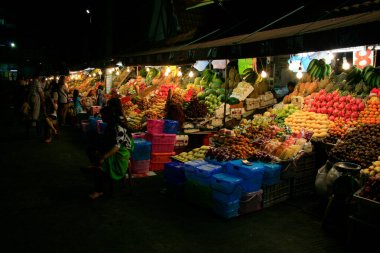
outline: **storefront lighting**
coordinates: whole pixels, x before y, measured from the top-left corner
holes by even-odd
[[[11,48],[15,48],[16,46],[17,45],[13,42],[10,42],[10,46]]]
[[[91,76],[95,77],[97,75],[95,73]]]
[[[130,67],[127,67],[127,72],[130,72]]]
[[[189,77],[191,78],[194,77],[194,72],[191,70],[189,73]]]
[[[116,72],[117,77],[119,74],[120,76],[120,71],[118,69]]]
[[[182,76],[182,72],[179,70],[177,74],[180,78]]]
[[[266,78],[267,76],[267,74],[265,70],[262,70],[261,74],[262,78]]]
[[[90,14],[90,10],[88,9],[86,9],[86,13],[89,14]]]
[[[99,74],[101,76],[103,74],[102,71],[99,71],[98,75]]]
[[[342,67],[344,70],[348,70],[350,67],[350,65],[347,61],[346,57],[343,57],[343,62]]]
[[[150,70],[150,68],[148,67],[146,67],[146,71],[149,72]]]

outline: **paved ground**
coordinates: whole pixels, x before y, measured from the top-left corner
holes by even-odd
[[[81,174],[79,168],[87,164],[87,159],[85,155],[86,139],[80,131],[74,127],[61,128],[61,137],[50,144],[41,143],[41,139],[33,130],[29,138],[25,138],[23,128],[18,124],[15,109],[11,108],[11,97],[3,94],[4,98],[0,107],[1,114],[0,135],[0,167],[2,171],[0,179],[1,223],[2,234],[0,242],[1,252],[103,252],[226,252],[335,252],[350,252],[343,236],[337,236],[345,233],[343,229],[328,233],[321,228],[321,203],[315,197],[291,200],[254,213],[229,220],[220,219],[207,210],[194,206],[182,199],[176,199],[161,193],[164,186],[162,175],[145,178],[134,179],[134,190],[133,194],[117,185],[113,197],[94,201],[87,200],[87,196],[93,184]]]

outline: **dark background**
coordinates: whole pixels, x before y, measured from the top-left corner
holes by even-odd
[[[339,1],[266,1],[232,0],[216,1],[212,4],[190,10],[185,9],[200,1],[184,0],[141,0],[137,1],[103,0],[32,1],[27,2],[15,0],[10,3],[0,3],[0,14],[10,26],[2,26],[0,33],[1,37],[0,60],[20,64],[28,64],[39,67],[47,72],[71,69],[81,69],[94,65],[102,65],[111,60],[130,52],[180,44],[190,43],[202,37],[206,40],[217,39],[228,36],[253,32],[288,14],[301,6],[305,6],[303,9],[271,25],[268,29],[306,22],[310,22],[325,18],[351,14],[357,9],[374,8],[374,4],[362,4],[369,1],[355,0]],[[16,42],[17,47],[11,50],[7,46],[11,40]],[[360,8],[351,7],[358,3]],[[91,11],[90,15],[86,13],[86,9]]]

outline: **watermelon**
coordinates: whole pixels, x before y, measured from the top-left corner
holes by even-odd
[[[240,100],[234,97],[230,97],[229,99],[228,97],[227,103],[231,105],[240,103]]]

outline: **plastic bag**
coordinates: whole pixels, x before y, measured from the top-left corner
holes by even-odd
[[[318,171],[315,181],[315,190],[317,194],[323,197],[327,197],[331,195],[332,189],[332,185],[336,179],[336,178],[340,176],[337,172],[339,173],[336,169],[332,169],[332,163],[329,161],[327,161],[326,164],[321,167]]]

